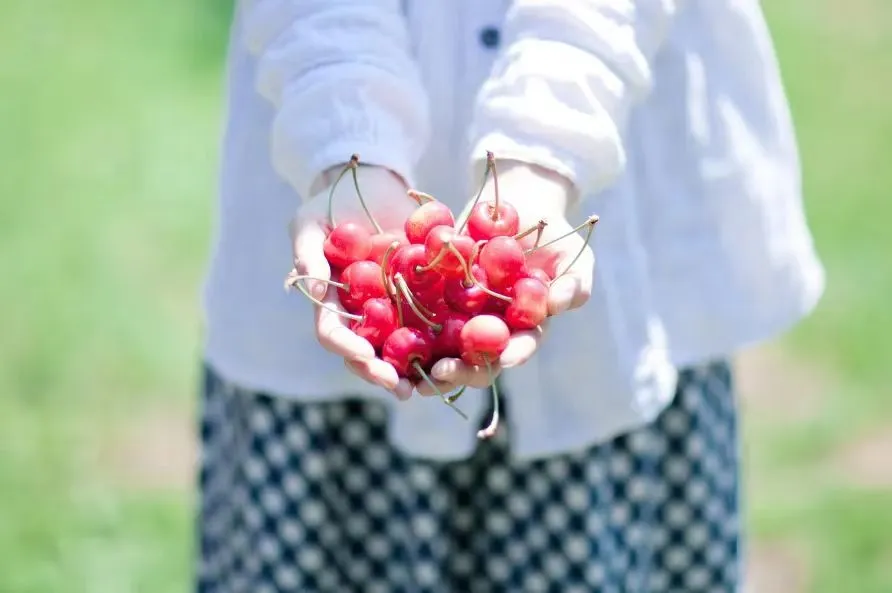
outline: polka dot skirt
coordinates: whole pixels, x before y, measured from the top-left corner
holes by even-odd
[[[197,592],[202,593],[334,592],[339,593],[638,592],[733,593],[739,577],[738,458],[735,405],[728,365],[720,363],[682,372],[675,401],[652,425],[584,451],[524,463],[511,460],[503,434],[480,444],[472,458],[448,463],[410,458],[391,447],[386,437],[386,411],[380,403],[355,400],[327,403],[301,403],[240,390],[207,370],[202,419],[201,505]],[[506,411],[510,431],[510,395]]]

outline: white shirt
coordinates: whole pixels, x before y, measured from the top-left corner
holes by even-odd
[[[554,319],[546,341],[531,363],[504,373],[515,456],[529,458],[586,447],[652,420],[672,398],[677,368],[720,357],[784,331],[814,308],[825,282],[803,214],[798,156],[791,119],[770,38],[757,0],[490,0],[241,0],[233,26],[229,57],[228,105],[215,250],[206,287],[207,359],[223,376],[246,387],[307,401],[358,395],[389,402],[392,440],[408,453],[443,459],[467,455],[475,446],[475,429],[432,397],[402,402],[346,372],[342,362],[315,343],[309,303],[282,290],[282,279],[292,263],[286,225],[318,174],[356,152],[367,162],[389,167],[459,210],[478,179],[469,173],[486,150],[549,167],[571,178],[582,194],[578,220],[593,211],[602,217],[593,242],[598,259],[593,297],[584,308]],[[470,391],[459,401],[467,413],[480,416],[488,400],[482,392]]]

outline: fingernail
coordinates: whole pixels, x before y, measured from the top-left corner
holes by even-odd
[[[315,298],[320,299],[324,298],[326,292],[326,288],[324,284],[320,282],[312,282],[311,293]]]
[[[432,367],[431,372],[432,377],[439,380],[443,380],[454,374],[457,368],[456,362],[452,360],[441,360]]]

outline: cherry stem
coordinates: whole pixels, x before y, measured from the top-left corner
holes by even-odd
[[[555,281],[569,272],[581,256],[589,244],[591,238],[598,219],[597,215],[588,219],[587,222],[589,225],[582,245],[576,255],[565,269],[552,280],[550,284],[553,284]]]
[[[465,276],[463,284],[466,288],[474,285],[474,278],[472,275],[470,266],[461,253],[454,245],[451,241],[448,241],[446,245],[447,247],[458,260]]]
[[[382,257],[381,270],[382,282],[389,297],[394,298],[395,290],[393,287],[387,274],[391,256],[400,245],[398,241],[393,241],[389,246]]]
[[[500,419],[499,396],[497,385],[493,377],[492,367],[488,357],[484,354],[483,359],[487,369],[492,397],[493,413],[489,425],[477,433],[478,438],[482,440],[493,437],[497,431]]]
[[[533,249],[535,249],[539,246],[544,230],[547,225],[543,219],[542,221],[543,225],[537,227],[537,232],[535,240],[533,245]]]
[[[491,166],[489,156],[491,153],[487,152],[487,161],[482,181],[478,192],[473,202],[467,211],[467,215],[463,219],[462,223],[455,232],[460,235],[465,228],[474,209],[478,204],[484,190],[490,174]]]
[[[492,172],[494,188],[494,203],[491,218],[493,222],[498,221],[500,216],[499,205],[499,194],[498,177],[496,169],[495,157],[492,152],[487,151],[487,163],[490,167]]]
[[[463,395],[466,390],[467,386],[463,385],[454,393],[446,398],[447,403],[453,403],[459,398]]]
[[[416,266],[415,271],[419,273],[428,271],[432,269],[441,262],[448,252],[447,246],[451,246],[451,240],[446,242],[439,252],[427,265],[423,266]]]
[[[329,226],[333,228],[335,225],[335,219],[333,213],[333,199],[336,188],[346,173],[355,167],[355,162],[358,162],[358,155],[353,154],[348,164],[340,171],[338,176],[330,188],[328,198],[328,220]]]
[[[360,204],[375,230],[379,234],[383,232],[381,227],[368,208],[366,203],[361,193],[358,178],[357,171],[359,164],[359,156],[354,153],[348,166],[351,169],[354,185]]]
[[[293,286],[298,289],[302,294],[312,302],[317,305],[343,317],[356,321],[362,321],[364,317],[352,314],[338,309],[332,305],[319,300],[312,296],[300,282],[296,282]]]
[[[466,288],[473,286],[479,286],[484,292],[488,292],[488,289],[478,282],[472,272],[473,266],[476,263],[481,247],[487,243],[487,240],[481,240],[475,243],[475,246],[467,265],[467,277],[465,285]]]
[[[405,327],[404,317],[402,307],[402,298],[399,293],[399,291],[394,290],[393,296],[395,303],[397,312],[398,322],[400,327]]]
[[[473,285],[479,287],[482,291],[491,296],[509,303],[513,301],[512,297],[507,296],[493,291],[478,281],[471,271],[471,264],[465,267],[467,279]],[[486,242],[482,240],[475,245],[475,250],[472,254],[472,261],[476,260],[479,245]],[[460,253],[455,249],[455,254],[464,264],[464,261]]]
[[[422,205],[429,202],[436,201],[434,197],[429,194],[412,189],[407,190],[407,195],[413,199],[418,205]]]
[[[417,360],[413,360],[411,364],[415,370],[422,378],[443,401],[447,405],[458,413],[463,418],[467,421],[470,419],[468,417],[464,412],[454,405],[452,400],[442,393],[442,392],[426,372]]]
[[[586,236],[590,237],[594,227],[599,220],[598,215],[591,215],[581,224],[575,228],[561,236],[544,243],[546,244],[539,245],[525,251],[525,254],[528,255],[539,249],[541,249],[549,246],[576,233],[584,228],[589,227],[588,235]],[[582,250],[580,252],[581,255]]]
[[[349,291],[349,285],[339,282],[331,280],[327,280],[307,275],[298,275],[294,268],[288,275],[285,280],[285,289],[294,288],[301,280],[312,280],[330,285],[345,291]]]
[[[469,267],[475,264],[481,248],[487,243],[487,240],[481,240],[476,242],[469,261]]]
[[[537,234],[536,243],[537,245],[546,226],[547,226],[547,222],[541,218],[537,224],[515,235],[513,238],[518,241],[528,236],[534,232],[538,233]]]
[[[436,332],[442,331],[442,325],[432,321],[421,311],[417,302],[412,294],[401,273],[397,273],[394,277],[394,281],[402,295],[406,300],[408,305],[419,318],[423,322],[430,327]]]
[[[434,313],[428,308],[409,291],[411,298],[415,305],[427,318],[434,317]],[[408,285],[405,281],[404,277],[400,274],[401,277],[405,286],[408,291]]]
[[[493,297],[504,301],[510,303],[513,301],[513,298],[496,292],[490,289],[481,283],[474,277],[472,276],[473,283],[478,287],[484,292],[489,295]]]

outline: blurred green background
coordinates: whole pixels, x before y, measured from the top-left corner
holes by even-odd
[[[192,549],[192,434],[200,326],[199,291],[212,223],[221,112],[222,68],[230,9],[226,1],[6,0],[0,8],[0,362],[0,593],[169,593],[188,590]],[[817,313],[782,342],[743,357],[741,379],[745,412],[748,520],[755,531],[748,562],[759,592],[886,593],[892,590],[892,408],[892,314],[886,300],[892,295],[892,160],[892,3],[887,0],[782,0],[766,6],[776,38],[801,142],[809,214],[829,276],[829,288]]]

